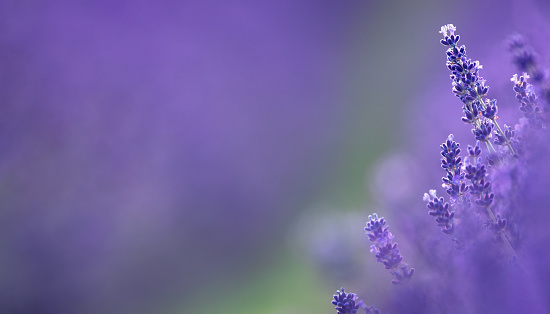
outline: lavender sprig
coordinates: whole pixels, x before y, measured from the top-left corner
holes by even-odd
[[[357,313],[357,311],[363,304],[363,300],[357,300],[357,295],[353,293],[346,293],[344,288],[340,288],[340,290],[337,290],[337,294],[333,295],[334,301],[333,299],[332,304],[336,306],[335,308],[338,314],[352,314]]]
[[[427,208],[430,209],[429,214],[435,218],[443,233],[451,235],[455,232],[455,211],[449,208],[458,205],[468,207],[473,203],[486,209],[490,219],[486,226],[488,227],[501,237],[513,256],[517,256],[504,232],[507,223],[505,219],[501,219],[499,214],[495,216],[491,207],[494,201],[495,194],[491,190],[491,182],[485,178],[488,174],[486,165],[484,165],[480,156],[482,152],[479,144],[482,139],[478,139],[475,147],[468,145],[467,149],[469,154],[465,161],[464,166],[460,154],[460,144],[454,141],[454,137],[451,133],[445,142],[440,145],[442,158],[441,161],[441,167],[446,170],[447,175],[442,178],[444,187],[451,198],[451,203],[446,203],[443,197],[438,198],[435,190],[431,190],[424,194],[423,200],[427,203]],[[457,248],[461,248],[461,241],[454,239]],[[474,159],[474,164],[470,163],[469,158]],[[512,138],[512,134],[507,134],[508,138]],[[511,133],[509,129],[506,130]]]
[[[412,276],[414,272],[413,268],[409,269],[407,264],[403,262],[403,257],[399,254],[398,244],[392,242],[393,236],[389,231],[389,227],[384,218],[378,218],[378,216],[375,212],[373,215],[369,215],[365,229],[370,241],[374,243],[371,247],[371,252],[376,253],[377,261],[383,263],[386,269],[388,269],[394,277],[392,281],[393,284],[402,284],[407,282]]]
[[[458,204],[468,204],[469,200],[465,198],[468,187],[465,183],[465,176],[462,165],[462,159],[460,156],[460,144],[454,141],[454,137],[451,133],[445,142],[440,145],[441,153],[442,157],[441,162],[441,166],[446,172],[446,176],[442,177],[443,184],[442,185],[451,198],[451,205]],[[449,210],[449,203],[446,203],[443,197],[437,197],[435,189],[424,194],[423,200],[427,203],[427,208],[430,209],[429,214],[434,217],[439,226],[443,227],[442,232],[446,234],[453,234],[455,226],[454,217],[456,212]]]
[[[495,195],[490,191],[491,183],[485,179],[487,175],[487,170],[486,166],[482,162],[482,158],[475,154],[471,155],[475,160],[475,164],[468,164],[465,168],[465,179],[470,180],[470,184],[468,186],[470,195],[474,195],[478,197],[475,201],[476,204],[481,206],[486,207],[490,206]],[[479,147],[479,140],[475,148],[472,148],[472,151],[478,150],[481,153],[481,149]]]
[[[435,190],[430,190],[429,193],[425,193],[423,200],[427,202],[427,208],[430,209],[429,214],[436,217],[435,219],[439,226],[443,227],[442,232],[446,234],[454,234],[454,225],[455,227],[454,218],[455,212],[449,210],[449,203],[446,203],[443,197],[437,197]]]
[[[538,129],[542,128],[543,124],[543,120],[541,115],[542,111],[538,104],[537,96],[532,85],[527,82],[527,79],[531,77],[527,73],[523,73],[523,75],[518,78],[518,74],[514,74],[511,80],[514,84],[513,88],[516,93],[516,97],[520,103],[520,110],[529,121],[532,127]]]
[[[508,41],[509,49],[512,53],[513,57],[513,62],[519,70],[520,72],[527,73],[533,80],[539,89],[541,96],[545,103],[543,111],[549,110],[545,107],[550,103],[550,86],[546,72],[539,65],[539,56],[531,46],[527,42],[523,36],[519,34],[514,34],[510,36]]]
[[[512,127],[505,124],[504,127],[504,135],[496,134],[495,133],[496,137],[494,141],[494,144],[499,145],[504,145],[508,142],[510,142],[513,146],[517,145],[517,141],[515,139],[515,130],[512,129]]]
[[[465,122],[474,125],[473,133],[476,139],[485,142],[490,152],[497,153],[490,140],[493,125],[495,126],[498,134],[504,135],[504,133],[496,121],[498,108],[496,104],[496,100],[485,100],[489,89],[484,80],[478,73],[482,68],[478,61],[473,61],[466,56],[466,47],[463,45],[459,47],[457,45],[460,39],[460,35],[455,35],[456,27],[452,24],[448,24],[441,27],[440,33],[445,37],[440,41],[442,45],[449,47],[446,52],[447,56],[447,67],[452,73],[450,77],[453,85],[452,91],[463,103],[463,111],[465,115],[462,119]],[[516,155],[510,143],[506,142],[512,156]]]
[[[447,193],[450,195],[453,202],[461,202],[463,201],[462,197],[466,192],[468,188],[464,182],[464,173],[462,169],[462,158],[459,156],[460,152],[459,144],[453,140],[454,138],[453,134],[450,134],[445,142],[440,145],[442,158],[441,161],[441,167],[446,170],[447,174],[446,176],[442,178],[443,186],[447,189]]]
[[[355,293],[346,293],[344,288],[340,288],[333,297],[332,304],[336,306],[337,314],[348,314],[357,313],[358,309],[362,307],[365,311],[365,314],[380,314],[380,312],[377,308],[372,305],[370,306],[366,306],[363,300],[357,300],[358,298]]]

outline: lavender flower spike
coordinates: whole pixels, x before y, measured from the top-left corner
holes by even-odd
[[[393,235],[387,230],[389,229],[384,218],[379,218],[375,212],[373,215],[369,215],[369,220],[366,225],[365,229],[370,241],[375,243],[371,247],[371,252],[377,253],[376,254],[377,261],[383,263],[386,269],[389,269],[394,278],[391,283],[400,284],[407,282],[412,276],[414,272],[413,268],[409,269],[407,264],[402,261],[403,257],[401,256],[397,247],[397,243],[392,243]]]
[[[348,314],[357,313],[357,311],[363,304],[362,300],[357,301],[357,296],[353,293],[346,293],[343,287],[339,290],[337,290],[337,294],[333,295],[334,299],[331,303],[336,306],[337,314]]]
[[[539,65],[539,56],[530,45],[528,45],[526,40],[521,34],[512,34],[509,39],[509,49],[512,53],[513,57],[513,62],[520,71],[521,72],[525,72],[530,76],[537,87],[542,99],[544,103],[544,107],[550,105],[550,88],[548,80],[548,73],[547,75],[546,70]],[[545,111],[546,107],[542,110]]]
[[[490,141],[493,125],[496,129],[496,134],[499,134],[501,139],[507,140],[504,133],[496,121],[498,108],[495,100],[486,99],[489,87],[479,73],[482,68],[478,61],[473,61],[467,57],[465,45],[457,46],[461,36],[454,34],[456,27],[452,24],[448,24],[441,27],[440,33],[445,37],[439,42],[448,48],[446,52],[447,58],[446,66],[451,72],[450,77],[452,81],[452,91],[463,103],[462,107],[464,114],[463,121],[474,126],[473,133],[476,139],[485,142],[490,152],[497,152]],[[510,142],[506,140],[505,145],[509,148],[511,155],[515,154]]]
[[[511,80],[514,84],[513,88],[516,93],[516,97],[520,103],[520,110],[528,120],[534,128],[539,129],[543,127],[542,110],[538,104],[538,98],[534,90],[534,86],[530,84],[526,81],[531,77],[527,73],[523,73],[523,75],[518,78],[518,74],[514,74]]]
[[[454,141],[454,135],[450,134],[445,142],[440,145],[442,159],[441,160],[441,167],[446,170],[447,174],[446,176],[442,178],[443,183],[443,187],[445,187],[448,194],[450,195],[453,202],[462,202],[462,196],[466,193],[468,188],[464,182],[464,174],[462,168],[462,159],[459,155],[461,151],[459,147],[461,145]],[[427,208],[434,209],[429,207]]]
[[[449,210],[449,204],[445,202],[443,197],[438,198],[435,190],[430,190],[429,193],[425,193],[423,199],[427,204],[427,208],[430,209],[429,214],[436,217],[435,219],[438,224],[438,226],[443,227],[442,232],[446,234],[454,234],[454,225],[455,227],[454,218],[455,212]]]

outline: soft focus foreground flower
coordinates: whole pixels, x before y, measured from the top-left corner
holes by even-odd
[[[367,307],[362,300],[358,300],[357,295],[353,293],[346,293],[343,287],[339,289],[341,290],[337,290],[337,294],[333,296],[334,300],[332,302],[333,305],[336,305],[337,314],[353,314],[358,312],[359,308],[363,308],[366,314],[379,314],[380,312],[377,308],[372,305]]]
[[[333,296],[334,300],[332,302],[333,305],[336,305],[336,309],[338,314],[348,314],[357,313],[357,311],[361,306],[363,302],[361,301],[357,301],[357,296],[353,293],[346,293],[343,287],[337,291],[337,294]]]

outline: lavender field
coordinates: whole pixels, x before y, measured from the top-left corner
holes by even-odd
[[[0,313],[252,313],[256,314],[313,313],[544,313],[550,308],[549,229],[550,174],[547,113],[550,99],[550,4],[543,0],[468,1],[268,1],[20,1],[0,0]]]

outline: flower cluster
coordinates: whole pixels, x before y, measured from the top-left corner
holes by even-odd
[[[539,92],[546,103],[550,103],[550,85],[548,81],[548,77],[543,69],[539,64],[539,57],[532,47],[528,45],[526,39],[522,36],[518,34],[511,35],[508,43],[509,49],[513,55],[513,63],[518,67],[519,71],[524,73],[532,78],[535,84],[539,88]]]
[[[517,98],[520,104],[520,110],[528,120],[531,125],[536,128],[541,128],[543,125],[542,120],[542,111],[538,104],[537,96],[534,89],[534,86],[528,83],[527,80],[529,76],[526,72],[521,76],[515,75],[510,79],[514,84],[513,88],[516,94],[516,98]]]
[[[399,252],[398,244],[392,242],[393,236],[388,230],[389,228],[384,218],[379,218],[376,213],[369,216],[365,229],[370,241],[374,243],[371,247],[371,252],[376,253],[377,261],[383,263],[386,269],[388,269],[394,277],[391,283],[400,284],[407,282],[412,276],[414,272],[413,268],[409,269],[406,263],[402,262],[403,258]]]
[[[429,193],[425,193],[423,199],[427,204],[428,209],[430,209],[429,214],[436,217],[435,219],[439,226],[443,227],[442,232],[449,234],[454,234],[454,224],[455,226],[454,218],[455,212],[449,210],[449,203],[446,203],[443,197],[437,197],[436,190],[430,190]]]
[[[440,313],[445,312],[467,313],[504,312],[543,312],[550,307],[550,287],[547,283],[550,273],[547,264],[550,253],[542,249],[550,240],[547,224],[550,215],[546,209],[550,198],[550,169],[546,160],[550,152],[549,137],[545,117],[550,99],[550,86],[544,70],[540,67],[538,56],[519,34],[512,37],[510,47],[516,65],[522,74],[512,76],[513,90],[519,103],[518,122],[501,128],[496,121],[498,110],[496,99],[486,98],[490,87],[480,75],[481,65],[467,57],[465,45],[458,46],[460,37],[451,23],[442,27],[440,32],[443,36],[440,42],[446,47],[446,66],[451,71],[452,91],[462,102],[463,122],[471,125],[476,145],[467,145],[466,154],[462,158],[460,145],[451,133],[440,146],[441,166],[446,173],[442,178],[442,186],[448,195],[448,202],[433,189],[424,194],[423,201],[442,232],[452,237],[454,248],[433,237],[440,231],[414,231],[416,235],[424,236],[415,244],[423,261],[422,275],[410,280],[414,272],[403,260],[386,220],[375,214],[369,216],[365,229],[378,262],[391,272],[394,284],[404,284],[407,289],[396,291],[397,297],[389,299],[385,305],[394,312]],[[345,294],[343,290],[333,297],[339,313],[355,313],[359,308],[355,294]],[[407,222],[401,226],[410,230],[419,229],[417,224],[425,224],[407,216]],[[372,307],[361,306],[368,313],[374,312]],[[463,301],[465,297],[474,300],[470,304]],[[481,148],[483,142],[487,150]]]
[[[357,296],[353,293],[346,293],[343,287],[339,290],[337,290],[337,294],[333,296],[334,298],[332,304],[336,306],[337,314],[348,314],[357,313],[357,310],[362,306],[363,302],[362,300],[357,301]]]
[[[443,186],[447,188],[447,192],[454,201],[460,200],[463,195],[467,191],[467,187],[464,182],[464,178],[465,176],[462,167],[462,158],[459,156],[460,152],[459,144],[453,140],[454,136],[450,134],[447,139],[446,142],[440,145],[442,158],[441,161],[441,167],[446,170],[447,175],[442,178],[443,182]]]
[[[491,181],[486,180],[487,174],[487,168],[485,164],[484,165],[480,156],[482,151],[479,145],[480,145],[479,140],[474,147],[468,145],[469,156],[475,161],[473,164],[469,163],[464,168],[465,173],[464,177],[469,181],[468,189],[470,195],[477,196],[477,199],[474,200],[477,205],[484,207],[489,207],[492,203],[494,195],[491,191]]]
[[[489,87],[485,85],[485,80],[478,74],[482,67],[478,61],[473,61],[466,56],[466,49],[464,45],[458,47],[457,45],[461,36],[453,34],[457,29],[451,24],[442,27],[440,33],[444,34],[444,39],[440,40],[442,44],[449,47],[447,51],[447,67],[452,73],[450,76],[453,82],[453,92],[464,104],[469,106],[464,110],[473,110],[472,104],[475,102],[475,109],[479,108],[479,103],[478,98],[485,97],[488,91]],[[474,115],[474,119],[478,115]]]
[[[344,288],[339,288],[341,289],[336,291],[337,294],[333,295],[334,301],[333,299],[332,304],[336,306],[337,314],[350,314],[357,313],[359,308],[363,308],[367,314],[379,314],[380,312],[376,307],[372,306],[366,306],[362,300],[358,300],[357,295],[353,293],[346,293]]]
[[[477,141],[475,147],[468,145],[468,156],[463,164],[460,154],[459,144],[454,141],[452,133],[441,146],[442,166],[447,172],[447,176],[443,178],[444,186],[451,197],[451,207],[461,206],[464,212],[473,204],[485,209],[488,216],[485,226],[499,235],[503,242],[514,257],[515,253],[505,232],[507,219],[501,217],[500,213],[502,206],[494,206],[495,195],[492,191],[492,183],[488,178],[489,174],[488,167],[483,161],[480,142],[485,142],[492,155],[487,156],[487,162],[494,167],[499,167],[504,171],[510,170],[517,161],[517,156],[511,146],[519,146],[515,137],[515,131],[510,127],[505,125],[505,131],[501,130],[495,120],[497,111],[496,100],[482,100],[486,95],[488,87],[479,75],[480,64],[467,59],[464,44],[458,49],[456,45],[460,37],[454,34],[456,28],[451,24],[442,27],[440,32],[445,37],[440,42],[447,47],[447,67],[452,71],[453,91],[462,101],[465,115],[462,121],[476,125],[472,131]],[[430,215],[435,216],[439,226],[444,226],[443,233],[453,234],[455,226],[455,210],[449,210],[449,204],[445,203],[442,197],[438,199],[434,189],[424,195]],[[535,105],[536,97],[532,89],[528,87],[525,76],[520,77],[514,76],[515,84],[514,88],[522,105],[521,110],[534,126],[542,126],[539,108]],[[504,156],[496,151],[489,140],[492,134],[492,127],[497,125],[498,131],[494,131],[496,145],[507,145],[515,159],[509,160],[507,164],[502,163]]]
[[[451,71],[452,89],[453,93],[462,101],[464,114],[463,121],[474,126],[472,132],[477,140],[485,142],[490,151],[496,152],[490,140],[494,128],[498,129],[494,132],[500,135],[500,142],[504,141],[513,155],[514,151],[504,133],[496,121],[498,109],[495,99],[486,99],[489,87],[479,73],[482,68],[478,61],[473,61],[466,56],[466,47],[463,45],[459,47],[457,45],[460,39],[460,35],[455,35],[456,28],[452,23],[441,27],[440,33],[445,37],[439,42],[448,48],[446,52],[447,58],[447,67]]]

